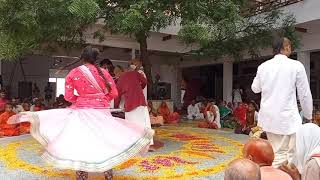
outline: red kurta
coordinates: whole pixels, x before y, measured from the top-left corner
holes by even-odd
[[[147,80],[144,76],[139,73],[135,71],[129,71],[131,72],[126,72],[121,75],[117,81],[117,87],[119,96],[118,97],[115,101],[115,107],[119,107],[121,97],[124,98],[124,104],[125,112],[129,112],[140,106],[147,106],[145,98],[143,93],[143,89],[147,86]]]
[[[105,77],[110,84],[111,88],[109,92],[105,94],[103,93],[99,94],[98,90],[88,81],[82,72],[79,67],[74,69],[68,74],[66,78],[65,99],[70,102],[73,103],[71,107],[74,108],[88,108],[101,109],[105,109],[110,107],[110,101],[119,95],[118,94],[114,81],[110,75],[105,69],[101,69]],[[87,67],[90,71],[94,77],[98,84],[104,91],[106,88],[103,78],[100,76],[98,71],[94,65],[87,64]],[[75,89],[79,95],[73,94]]]

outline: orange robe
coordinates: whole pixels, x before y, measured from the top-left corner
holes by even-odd
[[[7,122],[9,118],[16,114],[13,112],[5,112],[0,115],[0,136],[16,136],[20,134],[19,125],[15,124],[8,124]]]
[[[175,124],[179,122],[180,117],[179,113],[175,112],[171,113],[167,105],[163,106],[160,106],[158,109],[159,114],[162,116],[165,122],[165,123],[170,124]]]
[[[30,133],[30,123],[28,122],[24,122],[20,123],[20,133],[22,134],[26,134]]]

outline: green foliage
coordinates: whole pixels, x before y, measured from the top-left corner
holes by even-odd
[[[185,9],[188,9],[195,6],[196,9],[183,15],[183,26],[179,33],[179,39],[186,44],[196,43],[200,44],[200,49],[194,53],[218,58],[222,56],[228,55],[238,60],[243,58],[244,54],[248,54],[255,57],[260,55],[260,50],[271,46],[275,32],[280,36],[287,36],[293,41],[294,47],[297,47],[299,43],[299,39],[294,28],[295,20],[293,16],[284,14],[280,11],[276,10],[255,16],[249,17],[244,17],[241,11],[246,5],[246,1],[219,0],[213,1],[198,0],[196,1],[190,1],[191,5]]]
[[[32,0],[1,0],[0,3],[0,59],[4,58],[7,59],[15,59],[29,53],[36,49],[41,49],[42,44],[57,43],[65,45],[82,42],[83,31],[89,23],[94,22],[99,10],[98,6],[94,0]]]
[[[95,23],[97,19],[103,19],[105,23],[105,28],[115,33],[130,35],[136,38],[138,42],[144,43],[151,30],[158,31],[171,25],[179,22],[182,27],[179,33],[179,38],[183,43],[190,44],[197,43],[201,47],[197,52],[198,54],[209,55],[218,58],[225,55],[231,55],[237,59],[241,59],[243,55],[246,51],[253,56],[259,55],[259,49],[267,47],[271,45],[274,30],[277,29],[277,34],[288,36],[297,48],[300,43],[294,28],[295,19],[291,16],[285,15],[278,11],[274,11],[253,17],[243,17],[242,10],[247,6],[248,0],[128,0],[0,0],[0,58],[13,59],[32,52],[33,50],[42,48],[44,44],[60,43],[67,46],[78,43],[83,43],[83,32],[91,23]],[[94,33],[94,38],[104,41],[104,31],[106,30],[102,29]],[[148,45],[144,45],[145,49]]]
[[[105,19],[106,27],[112,30],[112,32],[117,33],[132,35],[139,39],[140,37],[143,38],[148,35],[150,30],[154,30],[157,31],[170,25],[173,21],[175,17],[170,14],[172,14],[171,9],[174,9],[175,5],[175,1],[171,0],[164,0],[160,1],[156,0],[131,0],[133,1],[125,0],[100,0],[98,2],[102,10],[102,15]]]

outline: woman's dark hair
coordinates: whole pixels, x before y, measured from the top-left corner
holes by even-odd
[[[99,50],[95,48],[90,47],[92,46],[88,46],[84,48],[80,57],[80,59],[87,63],[94,65],[105,84],[109,92],[111,88],[111,86],[107,79],[103,73],[100,67],[96,64],[97,62],[98,57],[99,53]]]
[[[100,66],[107,65],[112,65],[113,67],[113,64],[110,59],[104,59],[100,62]]]

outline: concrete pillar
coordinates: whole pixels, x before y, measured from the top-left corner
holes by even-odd
[[[231,62],[224,62],[223,65],[223,100],[227,101],[228,102],[232,102],[232,98],[233,80],[233,63]]]
[[[136,49],[132,49],[131,55],[131,59],[135,59],[136,57]]]
[[[307,76],[310,83],[310,52],[306,51],[301,51],[303,52],[298,52],[297,55],[297,60],[301,62],[304,66],[306,70]]]
[[[181,105],[181,89],[182,75],[182,71],[181,67],[177,66],[175,66],[176,70],[176,96],[175,101],[176,105],[180,107]]]

